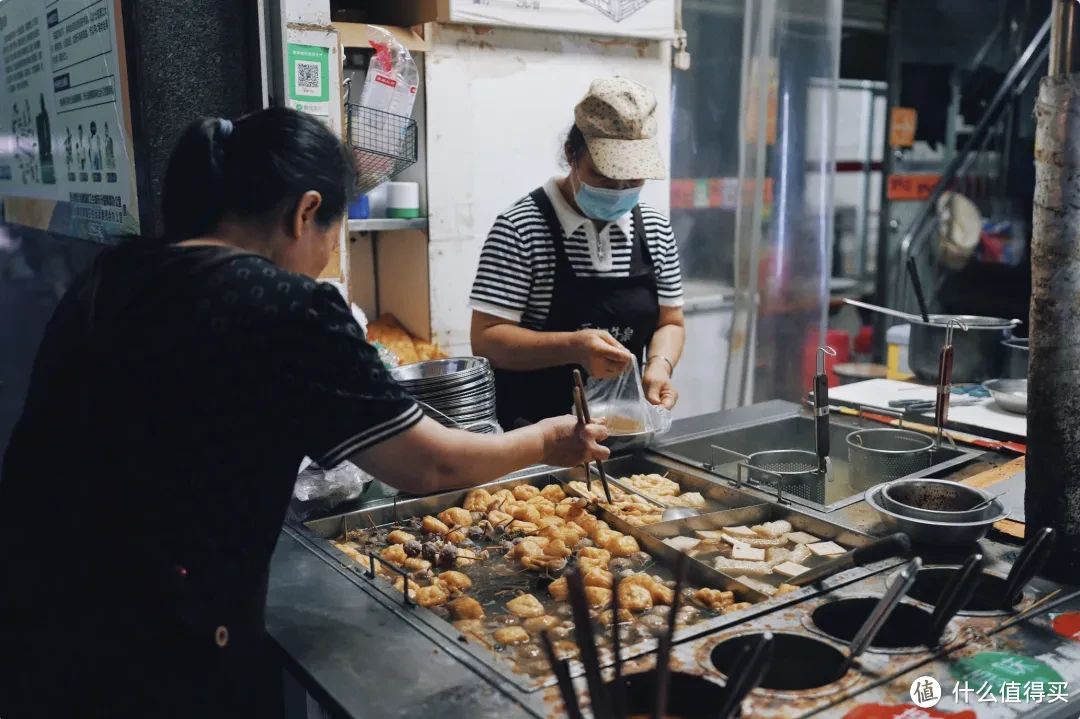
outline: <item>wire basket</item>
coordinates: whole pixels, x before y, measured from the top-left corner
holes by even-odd
[[[415,163],[417,159],[418,137],[417,125],[415,120],[349,102],[346,106],[347,116],[347,143],[355,159],[357,174],[357,192],[363,194],[369,192]]]
[[[824,503],[825,495],[825,475],[820,471],[817,453],[800,450],[769,450],[752,454],[746,463],[748,478],[762,485],[776,487],[779,480],[782,491],[813,502]]]
[[[902,478],[930,467],[934,442],[930,437],[913,431],[889,428],[858,430],[847,436],[850,481],[853,487],[864,490],[881,483]]]

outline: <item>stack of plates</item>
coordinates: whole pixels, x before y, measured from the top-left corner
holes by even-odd
[[[477,357],[460,357],[448,359],[424,361],[391,369],[391,375],[420,403],[424,412],[433,419],[447,426],[463,428],[480,433],[494,433],[497,426],[496,417],[494,377],[488,359]]]

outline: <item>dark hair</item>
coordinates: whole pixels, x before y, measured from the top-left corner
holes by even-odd
[[[564,144],[564,154],[568,149],[570,157],[575,163],[579,161],[582,155],[587,149],[585,137],[576,124],[571,126]]]
[[[246,220],[271,222],[286,212],[294,210],[304,192],[317,191],[323,198],[315,219],[325,227],[342,216],[353,196],[356,181],[353,161],[343,143],[315,117],[286,108],[270,108],[245,116],[234,123],[218,119],[200,119],[189,126],[174,148],[165,177],[163,211],[167,241],[176,242],[210,234],[228,214]]]

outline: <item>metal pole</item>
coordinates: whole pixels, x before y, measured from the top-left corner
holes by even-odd
[[[1080,291],[1080,257],[1075,250],[1076,238],[1080,233],[1080,187],[1073,179],[1080,170],[1080,76],[1069,73],[1080,66],[1075,57],[1076,0],[1054,0],[1049,65],[1051,74],[1041,81],[1036,105],[1035,182],[1032,247],[1032,293],[1030,312],[1028,447],[1025,505],[1026,525],[1034,530],[1045,526],[1054,527],[1059,536],[1044,573],[1050,579],[1073,582],[1080,576],[1080,308],[1075,299]]]

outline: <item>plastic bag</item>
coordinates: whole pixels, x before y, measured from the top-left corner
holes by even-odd
[[[643,389],[639,365],[636,356],[621,376],[613,379],[601,379],[591,378],[586,382],[585,391],[591,417],[603,419],[611,435],[624,435],[650,432],[655,435],[669,432],[672,423],[671,414],[666,408],[649,403]]]
[[[360,498],[374,479],[355,465],[348,461],[344,461],[329,471],[306,459],[297,477],[289,510],[290,518],[296,521],[305,521],[317,517],[326,516],[342,505]]]

